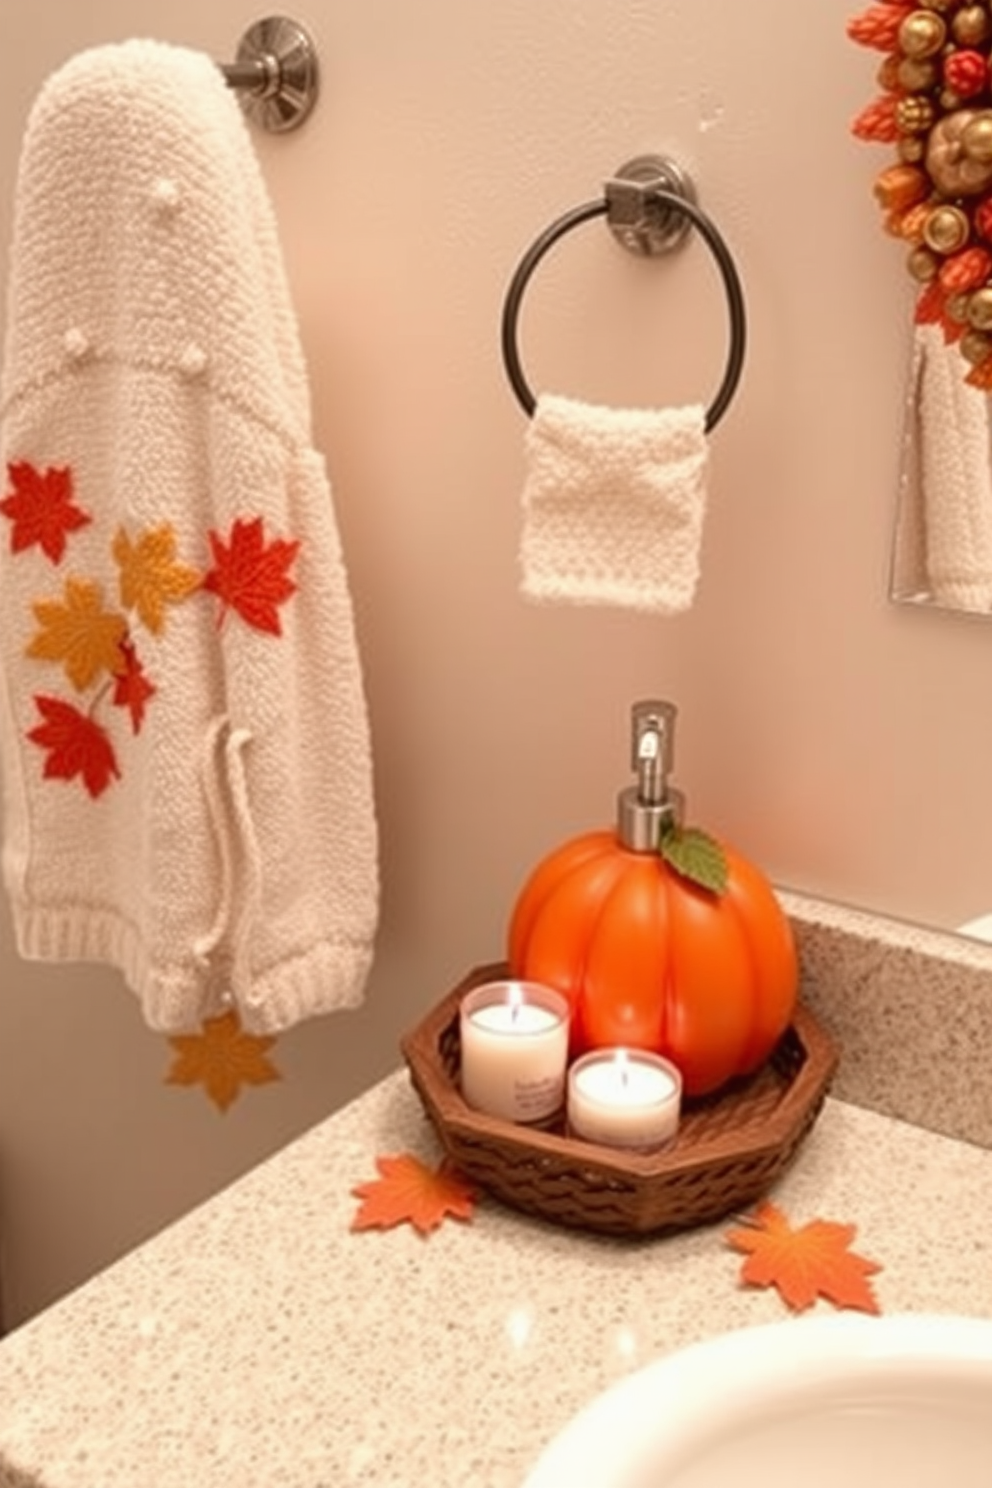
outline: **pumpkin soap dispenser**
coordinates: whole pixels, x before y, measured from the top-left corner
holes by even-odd
[[[641,701],[632,708],[632,764],[638,783],[619,793],[617,829],[593,831],[566,842],[538,864],[520,891],[510,921],[508,956],[513,977],[547,984],[567,996],[571,1007],[571,1057],[606,1045],[648,1049],[667,1057],[680,1069],[686,1096],[701,1096],[761,1067],[790,1023],[797,997],[798,967],[791,927],[766,876],[731,847],[698,830],[683,826],[683,796],[667,784],[673,757],[676,706],[664,701]]]

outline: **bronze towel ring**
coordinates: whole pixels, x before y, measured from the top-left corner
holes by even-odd
[[[527,250],[512,276],[503,307],[501,341],[505,370],[518,401],[530,417],[538,403],[523,373],[517,343],[519,311],[527,284],[542,258],[560,238],[584,222],[604,215],[621,245],[641,254],[665,253],[679,243],[694,224],[715,258],[725,288],[730,320],[730,342],[723,380],[704,420],[707,432],[712,430],[728,408],[742,372],[746,340],[746,318],[743,292],[733,257],[715,225],[694,201],[691,182],[675,164],[663,157],[647,156],[628,162],[606,186],[603,198],[575,207],[551,224]]]

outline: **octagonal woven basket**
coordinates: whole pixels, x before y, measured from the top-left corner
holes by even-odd
[[[486,1115],[466,1105],[459,1088],[460,1056],[459,1007],[462,998],[472,987],[508,976],[505,964],[475,967],[400,1043],[414,1085],[449,1158],[463,1175],[511,1207],[562,1225],[613,1235],[643,1235],[715,1221],[761,1197],[792,1160],[820,1111],[838,1062],[837,1047],[807,1009],[798,1005],[791,1024],[763,1069],[714,1095],[684,1102],[679,1131],[673,1143],[657,1153],[634,1153],[570,1138],[562,1129],[534,1129]]]

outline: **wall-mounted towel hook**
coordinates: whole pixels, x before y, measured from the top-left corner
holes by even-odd
[[[221,69],[228,84],[238,90],[242,107],[252,122],[269,132],[283,132],[299,127],[312,111],[318,95],[319,75],[316,50],[308,33],[297,21],[281,16],[262,18],[251,25],[240,40],[234,64],[222,64]]]
[[[696,203],[696,193],[693,181],[686,171],[673,160],[655,153],[636,157],[622,165],[604,187],[607,223],[619,243],[633,253],[654,256],[670,252],[681,245],[691,230],[692,224],[687,214],[672,207],[662,192]]]
[[[715,258],[725,288],[730,326],[727,361],[722,382],[706,414],[706,431],[713,429],[730,404],[742,371],[746,340],[746,313],[742,288],[733,257],[714,223],[696,203],[694,186],[684,171],[674,162],[660,155],[638,156],[624,166],[605,184],[603,197],[569,210],[543,231],[526,252],[514,272],[504,301],[501,336],[504,366],[515,395],[527,415],[534,415],[537,401],[523,373],[517,343],[517,327],[523,295],[532,274],[551,247],[570,230],[592,218],[605,215],[612,232],[624,248],[639,254],[663,254],[678,246],[694,226]]]

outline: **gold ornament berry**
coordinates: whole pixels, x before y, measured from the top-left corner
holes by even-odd
[[[923,160],[925,153],[925,141],[917,136],[903,136],[897,143],[897,153],[900,160],[906,163],[917,163]]]
[[[925,162],[927,172],[937,189],[945,196],[954,198],[984,193],[992,183],[992,161],[980,159],[974,152],[975,148],[981,149],[992,118],[992,111],[961,109],[943,117],[933,126],[926,141]]]
[[[986,330],[992,328],[992,286],[986,285],[975,290],[969,297],[967,315],[968,323],[977,329]]]
[[[968,323],[968,315],[970,296],[966,293],[957,293],[949,296],[945,303],[945,310],[949,319],[957,324],[964,325]]]
[[[916,58],[927,58],[936,55],[942,48],[945,42],[947,33],[946,25],[942,18],[932,10],[918,10],[910,13],[902,22],[899,28],[899,42],[901,50],[906,56]]]
[[[923,230],[925,244],[939,254],[948,255],[958,251],[965,246],[969,238],[970,230],[968,219],[964,211],[957,206],[943,205],[932,210],[926,220]]]
[[[983,4],[966,5],[953,16],[950,23],[952,36],[955,42],[964,47],[976,47],[982,45],[992,33],[992,19]]]
[[[931,90],[936,83],[938,75],[937,63],[929,59],[903,58],[897,62],[894,70],[896,86],[908,92],[919,92]],[[886,81],[887,73],[884,67],[879,75],[880,86],[891,87],[890,83]],[[894,57],[888,61],[897,61]]]
[[[971,329],[962,336],[959,344],[961,353],[968,362],[974,365],[984,361],[992,354],[992,336],[981,330]]]
[[[940,260],[931,250],[924,246],[915,246],[907,258],[907,267],[912,277],[920,283],[929,283],[937,274]]]
[[[985,110],[974,113],[961,133],[961,146],[970,160],[984,164],[992,163],[992,110]]]
[[[904,133],[913,134],[923,134],[932,128],[937,117],[934,103],[928,98],[917,94],[899,100],[896,106],[895,115],[898,128]]]

